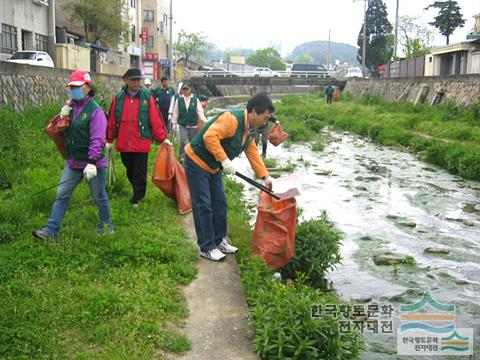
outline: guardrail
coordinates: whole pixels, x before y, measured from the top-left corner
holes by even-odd
[[[260,75],[255,73],[252,71],[247,72],[243,71],[233,71],[221,69],[212,69],[214,70],[198,71],[191,70],[187,72],[192,78],[197,77],[213,77],[211,78],[220,77],[249,77],[270,78],[299,77],[310,78],[315,77],[326,78],[330,77],[335,78],[337,77],[337,72],[335,71],[318,72],[312,71],[297,71],[293,72],[287,71],[276,71],[272,74],[265,75],[265,74]]]

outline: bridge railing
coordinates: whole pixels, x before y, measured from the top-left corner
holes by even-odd
[[[313,77],[326,78],[337,78],[337,72],[332,70],[328,71],[296,71],[293,73],[289,71],[277,71],[272,75],[260,75],[256,74],[252,71],[234,71],[218,69],[212,70],[206,70],[202,71],[196,70],[189,70],[188,73],[189,77],[193,78],[198,77],[210,77],[214,78],[223,77],[248,77],[271,78],[275,78],[298,77],[309,78]]]

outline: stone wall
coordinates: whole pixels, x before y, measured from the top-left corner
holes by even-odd
[[[392,101],[400,101],[425,102],[431,104],[439,99],[439,93],[443,95],[441,102],[448,100],[460,105],[466,106],[480,101],[480,75],[459,75],[461,76],[441,77],[405,78],[365,79],[352,79],[347,81],[344,91],[349,92],[358,97],[367,92],[372,92]]]

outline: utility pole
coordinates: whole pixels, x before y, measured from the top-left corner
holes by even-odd
[[[48,17],[48,32],[47,51],[53,60],[56,62],[56,52],[55,48],[56,38],[56,32],[55,9],[55,0],[50,0],[49,2]]]
[[[169,30],[170,28],[169,37],[169,78],[174,81],[173,66],[173,4],[173,0],[170,0],[170,4],[169,25]]]
[[[367,30],[366,32],[367,24],[367,4],[368,0],[364,0],[364,16],[363,33],[363,37],[362,56],[362,70],[365,77],[367,75],[366,64],[366,48],[367,44],[366,39]]]
[[[397,56],[398,38],[398,31],[399,13],[399,0],[396,0],[396,15],[395,20],[394,39],[394,49],[393,56],[395,57]]]
[[[328,34],[328,38],[327,55],[327,71],[331,70],[330,69],[330,40],[331,30],[330,28]]]

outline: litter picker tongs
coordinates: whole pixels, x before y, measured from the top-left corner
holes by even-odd
[[[280,200],[280,197],[274,194],[272,190],[265,186],[242,174],[238,172],[235,172],[235,175],[239,177],[247,182],[252,185],[263,191],[274,198],[278,200]]]

